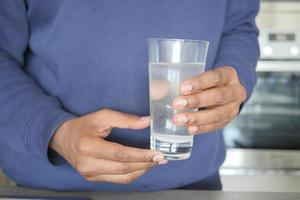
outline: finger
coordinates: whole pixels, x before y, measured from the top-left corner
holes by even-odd
[[[101,175],[89,177],[87,177],[87,180],[94,182],[106,182],[122,184],[129,184],[135,180],[139,177],[143,175],[143,174],[149,170],[146,169],[142,169],[144,170],[135,171],[128,174],[120,175]]]
[[[216,123],[204,125],[198,126],[192,126],[188,127],[188,130],[190,134],[194,135],[210,132],[216,131],[216,130],[224,128],[229,122],[229,121],[225,120],[227,121],[224,121]]]
[[[171,83],[167,80],[151,80],[150,87],[150,96],[151,100],[159,100],[165,97],[170,94],[171,90],[172,92],[172,87]]]
[[[158,162],[146,162],[126,163],[122,163],[114,161],[102,159],[97,159],[93,158],[91,159],[86,159],[81,162],[76,167],[76,168],[81,175],[86,177],[104,175],[114,175],[127,174],[132,172],[141,170],[146,169],[150,169],[150,168],[158,165]]]
[[[190,79],[185,81],[180,84],[180,91],[182,95],[186,95],[201,91],[210,88],[220,85],[224,84],[233,80],[237,79],[237,75],[236,70],[232,67],[220,67],[203,73]]]
[[[223,87],[217,87],[209,89],[207,89],[199,93],[194,94],[185,96],[176,97],[173,102],[173,105],[175,109],[186,109],[201,108],[214,106],[226,104],[239,100],[239,95],[241,92],[239,88],[235,85],[227,85]]]
[[[232,113],[237,112],[235,111],[239,109],[239,104],[238,104],[234,102],[229,104],[218,106],[213,107],[203,110],[197,112],[183,113],[176,114],[173,118],[173,122],[178,126],[191,125],[202,125],[216,123],[226,120],[231,120],[233,116],[232,117]]]
[[[78,146],[80,153],[84,155],[92,156],[96,158],[105,159],[121,162],[157,162],[164,161],[164,155],[160,152],[152,150],[129,147],[119,144],[107,141],[96,137],[92,135],[88,135],[80,140]]]
[[[111,110],[109,109],[105,109],[98,112],[98,113],[100,116],[99,121],[102,123],[110,125],[112,127],[122,128],[129,129],[143,129],[149,126],[150,124],[150,117],[146,116],[147,117],[142,117],[129,114]]]

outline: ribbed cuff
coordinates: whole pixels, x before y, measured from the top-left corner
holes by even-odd
[[[65,111],[61,108],[59,103],[55,99],[51,99],[47,101],[42,105],[40,105],[35,109],[37,110],[33,116],[27,127],[25,135],[25,139],[26,147],[34,154],[44,159],[48,159],[48,147],[51,139],[58,127],[66,121],[75,117],[75,116]]]

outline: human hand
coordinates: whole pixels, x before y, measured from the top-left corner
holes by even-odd
[[[239,112],[241,103],[246,100],[246,91],[239,81],[236,70],[233,67],[225,66],[208,71],[181,83],[180,88],[180,92],[182,96],[176,97],[173,102],[173,107],[176,109],[190,109],[205,108],[197,112],[184,113],[180,113],[174,116],[173,120],[176,125],[181,126],[188,126],[189,133],[196,134],[213,131],[219,129],[224,128],[230,121],[236,117]]]
[[[104,109],[97,112],[67,121],[62,126],[58,128],[50,143],[50,147],[56,151],[61,155],[83,176],[89,181],[98,182],[106,182],[126,184],[130,183],[142,175],[151,168],[159,164],[165,164],[166,162],[162,153],[156,151],[129,147],[119,144],[107,141],[105,139],[110,133],[112,128],[116,128],[143,129],[149,126],[150,122],[149,117],[140,117],[106,109]]]

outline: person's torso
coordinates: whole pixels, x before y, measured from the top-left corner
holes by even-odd
[[[26,55],[26,64],[25,69],[48,94],[58,98],[66,110],[76,115],[81,115],[101,109],[107,108],[138,115],[149,115],[148,64],[147,39],[151,37],[195,39],[206,40],[210,41],[206,70],[212,69],[222,32],[227,2],[226,0],[99,0],[84,1],[58,0],[45,1],[30,0],[28,4],[28,16],[30,31],[29,50]],[[188,183],[194,182],[217,171],[224,158],[224,147],[221,132],[216,132],[195,137],[194,146],[192,156],[189,160],[172,162],[167,165],[155,168],[129,186],[116,186],[108,184],[100,187],[109,188],[119,187],[125,190],[149,190],[179,187]],[[115,129],[112,133],[109,140],[132,146],[149,148],[149,129],[138,131]],[[87,184],[86,187],[96,188],[101,186]]]

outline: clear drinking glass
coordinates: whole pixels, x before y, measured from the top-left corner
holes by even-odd
[[[206,60],[209,43],[208,41],[177,39],[153,38],[148,40],[149,44],[149,73],[150,105],[151,127],[151,149],[163,152],[167,160],[180,160],[189,158],[192,149],[193,141],[193,136],[188,134],[188,130],[186,126],[176,126],[172,120],[174,115],[181,112],[194,112],[198,109],[193,109],[177,110],[173,108],[172,103],[174,98],[180,95],[179,90],[179,86],[181,82],[199,74],[204,72],[206,63]]]

